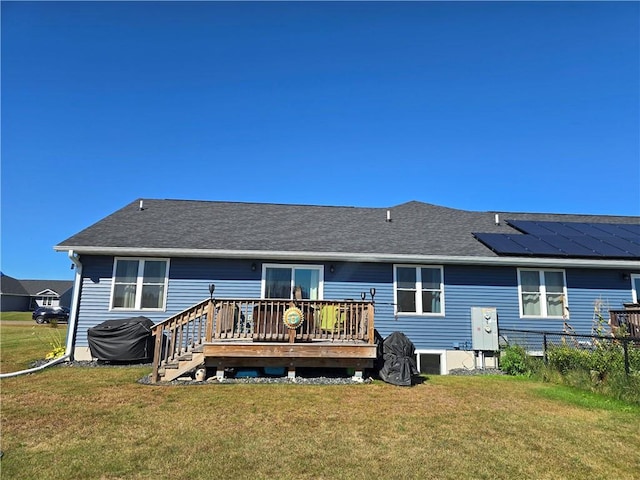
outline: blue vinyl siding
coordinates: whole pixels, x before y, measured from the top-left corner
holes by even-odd
[[[371,300],[370,289],[375,287],[376,291],[375,300],[379,302],[388,302],[393,301],[393,292],[391,286],[393,279],[392,266],[387,264],[359,263],[333,263],[325,266],[325,278],[324,295],[325,299],[335,299],[340,300],[344,299],[361,300],[361,294],[366,292],[366,300]],[[335,273],[330,272],[330,265],[335,267]]]
[[[375,327],[384,338],[394,331],[402,331],[412,340],[418,349],[452,349],[454,342],[471,344],[471,307],[497,307],[500,328],[536,330],[562,331],[562,319],[520,319],[518,292],[517,267],[505,267],[444,265],[444,285],[445,316],[419,316],[395,315],[393,283],[393,264],[326,262],[324,266],[324,298],[334,300],[352,299],[360,301],[362,292],[366,292],[370,301],[370,288],[375,287]],[[262,266],[260,261],[181,258],[170,259],[170,264],[166,312],[126,311],[109,311],[109,305],[113,266],[113,257],[82,256],[83,273],[76,346],[87,346],[86,333],[87,329],[109,319],[143,315],[155,322],[161,321],[209,297],[209,284],[216,284],[214,296],[218,298],[260,298]],[[570,312],[569,322],[578,333],[591,333],[594,315],[594,302],[599,299],[603,301],[603,309],[606,317],[608,308],[621,308],[623,303],[631,302],[631,285],[629,280],[623,280],[620,270],[566,269],[567,293]],[[297,262],[302,264],[319,262]]]
[[[174,258],[170,260],[170,265],[166,307],[166,311],[141,311],[137,310],[125,311],[110,311],[109,306],[113,268],[113,257],[83,256],[83,277],[76,340],[76,347],[87,347],[87,329],[99,324],[106,320],[138,316],[145,316],[157,323],[190,307],[209,297],[209,284],[214,283],[216,287],[214,296],[220,298],[226,297],[235,298],[258,298],[260,294],[260,268],[252,272],[251,267],[252,262],[227,260]]]
[[[591,333],[594,316],[594,307],[597,300],[602,302],[601,310],[606,320],[608,320],[608,309],[623,309],[623,304],[632,302],[632,295],[630,281],[623,278],[622,273],[618,270],[572,269],[566,271],[568,290],[568,298],[570,311],[568,323],[579,333]]]
[[[204,259],[179,259],[173,258],[171,262],[169,281],[167,305],[167,316],[177,313],[209,297],[209,287],[211,283],[215,284],[214,298],[260,298],[261,269],[258,264],[255,271],[251,271],[251,261]]]
[[[444,316],[400,316],[392,323],[384,322],[381,327],[376,313],[376,325],[384,337],[389,329],[403,331],[412,341],[417,349],[452,349],[454,342],[471,344],[471,307],[498,307],[499,321],[518,318],[518,302],[516,270],[508,267],[483,267],[449,266],[444,265],[444,293],[445,303]]]
[[[463,266],[444,265],[445,316],[393,316],[394,308],[376,304],[376,327],[384,338],[393,331],[402,331],[410,338],[418,349],[452,349],[455,342],[471,344],[471,307],[497,307],[499,328],[563,332],[563,319],[541,319],[521,318],[519,310],[517,267]],[[577,333],[591,334],[594,317],[594,302],[599,299],[603,301],[603,315],[608,319],[608,309],[621,308],[623,303],[631,301],[630,280],[624,280],[619,270],[575,269],[565,269],[570,316],[568,322]],[[389,302],[393,301],[393,292],[391,288]]]

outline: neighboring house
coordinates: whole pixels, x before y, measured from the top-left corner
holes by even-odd
[[[0,274],[0,282],[1,302],[0,311],[29,311],[41,306],[65,306],[69,307],[71,303],[71,293],[73,285],[73,281],[55,280],[19,280],[4,274]]]
[[[375,292],[375,329],[384,337],[397,330],[405,333],[415,345],[423,370],[432,369],[444,373],[456,367],[473,367],[479,349],[489,357],[494,347],[476,347],[477,312],[504,328],[561,332],[566,322],[578,333],[591,333],[595,302],[603,302],[607,308],[622,308],[624,303],[637,302],[640,285],[640,217],[465,211],[413,201],[389,208],[367,208],[145,199],[131,203],[54,247],[67,253],[76,264],[75,340],[75,358],[89,358],[87,329],[109,319],[143,315],[157,323],[174,316],[209,298],[209,284],[215,284],[215,299],[294,299],[296,286],[299,298],[314,301],[359,301]]]

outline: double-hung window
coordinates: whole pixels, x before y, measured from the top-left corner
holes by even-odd
[[[568,307],[566,289],[565,274],[563,270],[549,270],[519,269],[520,312],[522,317],[548,317],[563,318],[568,316]]]
[[[431,315],[444,315],[444,296],[443,269],[439,266],[403,266],[399,265],[394,268],[395,301],[397,313],[409,313]]]
[[[168,259],[149,259],[115,258],[111,302],[111,309],[141,310],[165,310],[166,298],[168,275]]]
[[[293,299],[295,289],[299,289],[302,299],[318,300],[323,298],[323,267],[315,265],[293,265],[263,264],[262,287],[262,298]]]

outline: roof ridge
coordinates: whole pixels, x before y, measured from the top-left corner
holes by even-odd
[[[129,204],[137,204],[141,201],[177,202],[192,203],[215,204],[251,205],[266,206],[306,207],[319,208],[331,208],[376,209],[385,209],[390,207],[368,207],[352,205],[326,205],[316,204],[294,203],[270,202],[248,201],[216,200],[203,200],[159,198],[138,198]]]

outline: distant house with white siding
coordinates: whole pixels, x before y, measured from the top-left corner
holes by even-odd
[[[0,311],[30,311],[40,306],[64,306],[69,307],[71,303],[71,293],[73,285],[73,281],[57,280],[20,280],[1,273],[0,276]]]

